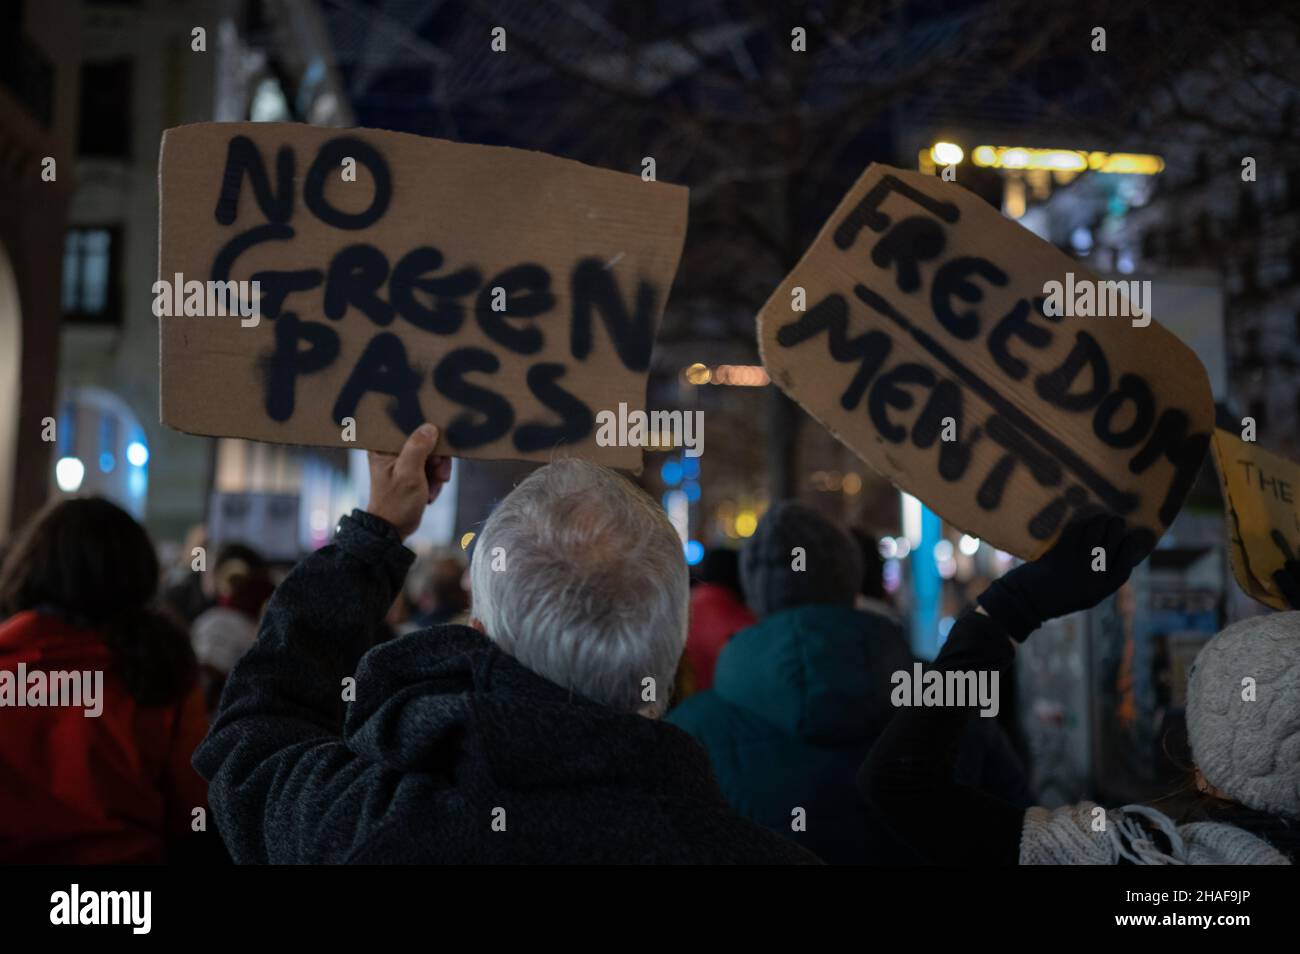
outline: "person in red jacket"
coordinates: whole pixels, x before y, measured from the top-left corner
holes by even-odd
[[[148,608],[159,582],[159,566],[149,535],[130,515],[104,499],[67,499],[42,512],[21,532],[0,569],[0,715],[0,863],[156,863],[168,860],[207,813],[207,785],[190,765],[190,757],[207,730],[207,721],[193,653],[183,628]]]
[[[701,563],[697,583],[691,590],[688,634],[684,657],[692,672],[694,691],[703,691],[711,688],[716,661],[723,648],[734,634],[756,622],[756,616],[747,608],[741,595],[737,552],[720,548],[709,551]]]

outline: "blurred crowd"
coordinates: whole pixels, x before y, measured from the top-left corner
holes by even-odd
[[[593,464],[564,459],[538,469],[497,505],[466,558],[458,549],[414,554],[402,544],[445,477],[418,431],[399,456],[372,455],[372,504],[342,519],[334,542],[288,569],[235,540],[211,545],[198,527],[165,567],[144,528],[116,505],[99,498],[61,499],[10,540],[0,567],[0,672],[103,671],[105,699],[98,718],[64,705],[0,708],[0,859],[9,862],[403,862],[1076,863],[1293,863],[1300,827],[1300,613],[1277,613],[1228,628],[1203,649],[1189,682],[1188,721],[1197,796],[1191,816],[1172,818],[1149,806],[1036,808],[1022,759],[996,718],[980,718],[973,700],[915,706],[895,690],[914,665],[903,622],[885,592],[876,541],[792,500],[771,506],[741,550],[713,549],[690,578],[679,539],[661,509],[627,479]],[[1008,673],[1016,648],[1045,620],[1094,605],[1117,591],[1139,560],[1121,519],[1093,513],[1071,525],[1044,558],[1014,568],[971,601],[928,671]],[[1096,547],[1111,555],[1109,570],[1095,571]],[[1299,605],[1297,566],[1284,583]]]

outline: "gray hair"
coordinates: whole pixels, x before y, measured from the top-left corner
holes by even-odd
[[[687,633],[689,581],[681,540],[661,508],[644,492],[611,470],[580,459],[560,459],[536,470],[498,504],[475,543],[471,569],[473,612],[490,639],[531,671],[598,702],[624,711],[650,707],[657,714],[665,709]],[[653,704],[646,697],[645,678],[653,679]]]

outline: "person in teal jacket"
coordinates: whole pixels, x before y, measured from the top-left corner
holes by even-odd
[[[796,502],[780,502],[766,513],[741,553],[741,577],[746,599],[760,621],[734,636],[718,658],[712,689],[690,696],[667,717],[704,744],[726,799],[742,815],[788,837],[832,863],[910,864],[920,859],[868,811],[853,782],[858,768],[894,712],[890,699],[893,673],[911,670],[913,659],[901,626],[889,616],[853,609],[862,576],[862,559],[856,541],[817,512]],[[1032,803],[1021,766],[993,719],[977,719],[961,744],[957,777],[1027,806]]]

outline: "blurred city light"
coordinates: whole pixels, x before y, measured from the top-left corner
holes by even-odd
[[[961,553],[967,556],[972,556],[977,553],[982,542],[977,538],[964,533],[959,542],[959,549]]]
[[[1073,172],[1092,171],[1104,174],[1156,175],[1165,169],[1164,159],[1154,155],[1044,148],[1012,147],[981,145],[972,150],[972,161],[978,167],[1061,172]]]
[[[915,548],[921,540],[922,526],[922,504],[919,499],[909,494],[902,493],[902,520],[903,534],[909,543],[911,548]]]
[[[711,372],[711,383],[718,385],[754,387],[766,386],[770,380],[765,370],[760,366],[720,365]]]
[[[770,383],[770,379],[763,367],[756,365],[722,365],[712,368],[696,362],[684,369],[682,375],[691,384],[698,385],[711,384],[723,386],[760,387]]]
[[[936,142],[930,150],[931,157],[936,164],[945,166],[959,164],[964,159],[964,152],[959,145],[949,142]]]
[[[698,564],[702,561],[704,554],[704,547],[702,543],[697,540],[692,539],[687,542],[684,548],[686,561],[688,565],[694,566]]]
[[[149,451],[146,445],[139,441],[133,441],[128,444],[126,451],[127,460],[132,465],[136,467],[141,467],[145,466],[149,459]]]
[[[85,475],[85,468],[83,463],[75,457],[64,457],[57,462],[55,469],[56,482],[60,490],[66,493],[75,493],[80,489]]]
[[[475,537],[475,533],[471,531],[463,534],[460,540],[460,545],[462,550],[466,550]]]
[[[753,535],[757,525],[757,517],[754,511],[746,509],[738,513],[735,520],[735,528],[738,536],[747,538]]]
[[[699,363],[694,363],[683,370],[683,375],[687,382],[694,385],[701,385],[709,383],[711,376],[711,371],[706,365]]]

